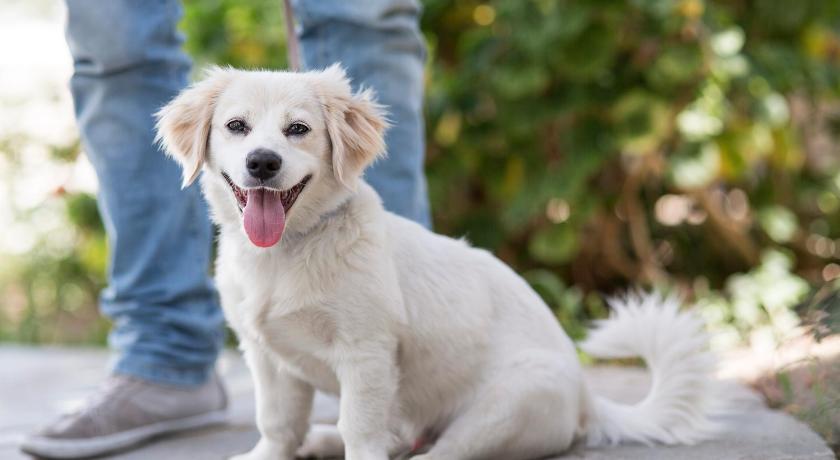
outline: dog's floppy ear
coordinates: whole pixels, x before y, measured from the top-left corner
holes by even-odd
[[[332,164],[334,173],[339,182],[353,190],[356,180],[366,167],[385,152],[384,132],[388,125],[385,119],[383,107],[375,102],[372,91],[366,90],[353,94],[348,80],[344,71],[337,63],[322,71],[315,73],[316,84],[326,122],[326,126],[332,146]]]
[[[232,69],[212,68],[207,73],[204,79],[183,91],[155,114],[157,121],[157,134],[156,141],[164,148],[168,155],[177,160],[183,168],[183,188],[192,184],[200,172],[205,160],[213,112],[219,95],[227,84],[232,74]]]

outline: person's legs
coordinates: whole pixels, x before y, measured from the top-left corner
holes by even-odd
[[[68,12],[67,40],[75,62],[71,86],[82,139],[100,182],[99,203],[110,245],[109,285],[101,297],[102,311],[115,322],[109,341],[118,354],[111,378],[79,410],[62,416],[24,440],[20,448],[32,454],[54,458],[79,458],[107,453],[163,433],[223,422],[226,417],[227,398],[219,380],[211,373],[223,340],[223,317],[208,271],[212,232],[205,205],[197,187],[181,190],[180,168],[154,145],[154,113],[186,84],[191,61],[180,50],[182,40],[175,29],[182,10],[178,0],[67,0]]]
[[[67,0],[68,12],[67,40],[75,62],[72,89],[79,127],[86,150],[96,170],[100,185],[99,202],[110,243],[109,285],[101,297],[102,311],[115,322],[109,341],[118,354],[114,371],[158,383],[193,386],[206,382],[223,341],[223,319],[208,271],[212,233],[205,204],[196,185],[181,191],[180,168],[154,145],[154,113],[186,85],[191,62],[181,50],[182,39],[176,28],[182,9],[178,0],[137,1],[133,0]]]
[[[362,2],[341,0],[298,0],[293,2],[294,11],[301,29],[300,36],[304,67],[311,69],[322,69],[338,61],[344,66],[355,87],[369,87],[375,90],[379,102],[387,108],[392,126],[386,134],[388,157],[376,163],[366,174],[367,181],[380,193],[386,209],[430,227],[429,207],[425,177],[423,171],[424,148],[422,108],[425,47],[419,28],[420,7],[415,0],[371,0]]]

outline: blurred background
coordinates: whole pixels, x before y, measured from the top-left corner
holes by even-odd
[[[518,270],[538,290],[573,337],[581,337],[589,320],[607,315],[603,297],[634,285],[679,293],[698,306],[708,322],[714,348],[728,354],[731,374],[755,385],[772,404],[800,416],[837,447],[840,437],[840,206],[840,0],[502,0],[425,0],[422,27],[430,49],[427,70],[427,169],[436,230],[489,249]],[[4,0],[0,15],[0,341],[36,344],[104,344],[108,325],[97,313],[97,296],[104,283],[107,248],[95,201],[96,181],[75,131],[68,85],[72,65],[63,38],[63,3],[57,0]],[[284,70],[287,61],[280,0],[185,0],[186,13],[182,25],[197,71],[209,63]]]

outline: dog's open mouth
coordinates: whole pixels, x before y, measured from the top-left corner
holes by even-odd
[[[297,198],[313,176],[307,175],[297,184],[289,189],[283,191],[279,191],[263,187],[252,189],[244,189],[236,185],[228,175],[223,172],[222,175],[233,192],[241,211],[247,206],[249,191],[260,190],[264,190],[271,193],[279,194],[285,212],[288,213]]]
[[[242,213],[245,230],[252,243],[260,247],[270,247],[277,243],[281,238],[285,225],[286,216],[311,178],[311,174],[305,177],[293,187],[282,191],[263,187],[244,189],[236,185],[224,171],[222,175],[231,189]]]

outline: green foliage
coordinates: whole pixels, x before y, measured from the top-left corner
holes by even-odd
[[[798,312],[804,320],[804,325],[813,331],[814,337],[818,342],[834,334],[840,334],[840,280],[835,280],[812,293],[806,300],[799,305]]]
[[[762,255],[762,261],[759,266],[747,273],[733,275],[728,279],[724,295],[712,292],[701,292],[698,304],[712,333],[712,345],[719,349],[728,349],[746,340],[759,349],[772,350],[786,338],[790,338],[796,327],[800,325],[800,320],[794,308],[804,300],[809,291],[809,286],[803,279],[791,273],[791,258],[780,252],[769,250]]]
[[[523,273],[524,278],[528,281],[547,303],[552,305],[559,321],[568,334],[575,340],[583,339],[586,334],[586,329],[582,320],[588,318],[606,316],[606,307],[601,297],[592,293],[585,296],[579,288],[572,286],[568,286],[552,272],[542,269],[535,269]]]
[[[69,343],[104,343],[108,328],[107,323],[97,315],[95,307],[99,290],[104,287],[106,252],[104,233],[93,196],[79,193],[61,195],[52,203],[43,206],[28,218],[37,221],[65,215],[71,225],[39,234],[29,251],[16,255],[5,255],[0,270],[0,290],[3,294],[3,302],[0,311],[0,340],[12,340],[30,343],[58,342]]]
[[[286,61],[286,45],[282,11],[282,1],[274,0],[260,0],[245,2],[230,0],[184,0],[185,15],[180,27],[188,38],[186,45],[187,52],[198,60],[199,64],[230,65],[241,68],[284,68]]]
[[[789,9],[771,1],[638,0],[634,1],[472,1],[428,0],[423,24],[433,52],[429,67],[428,110],[429,141],[428,168],[433,203],[448,203],[435,208],[437,229],[447,234],[466,234],[477,244],[489,247],[518,269],[539,269],[539,286],[572,284],[584,292],[611,291],[629,284],[711,286],[694,293],[707,306],[725,310],[722,320],[739,341],[753,337],[779,337],[797,323],[791,311],[808,292],[806,280],[815,285],[838,275],[831,265],[840,253],[834,240],[840,237],[837,142],[840,86],[840,7],[836,2],[804,1]],[[761,294],[768,284],[793,289],[773,304]],[[566,302],[540,291],[563,318]],[[553,212],[557,202],[564,206],[564,213]],[[815,248],[814,238],[824,238],[821,248]]]

